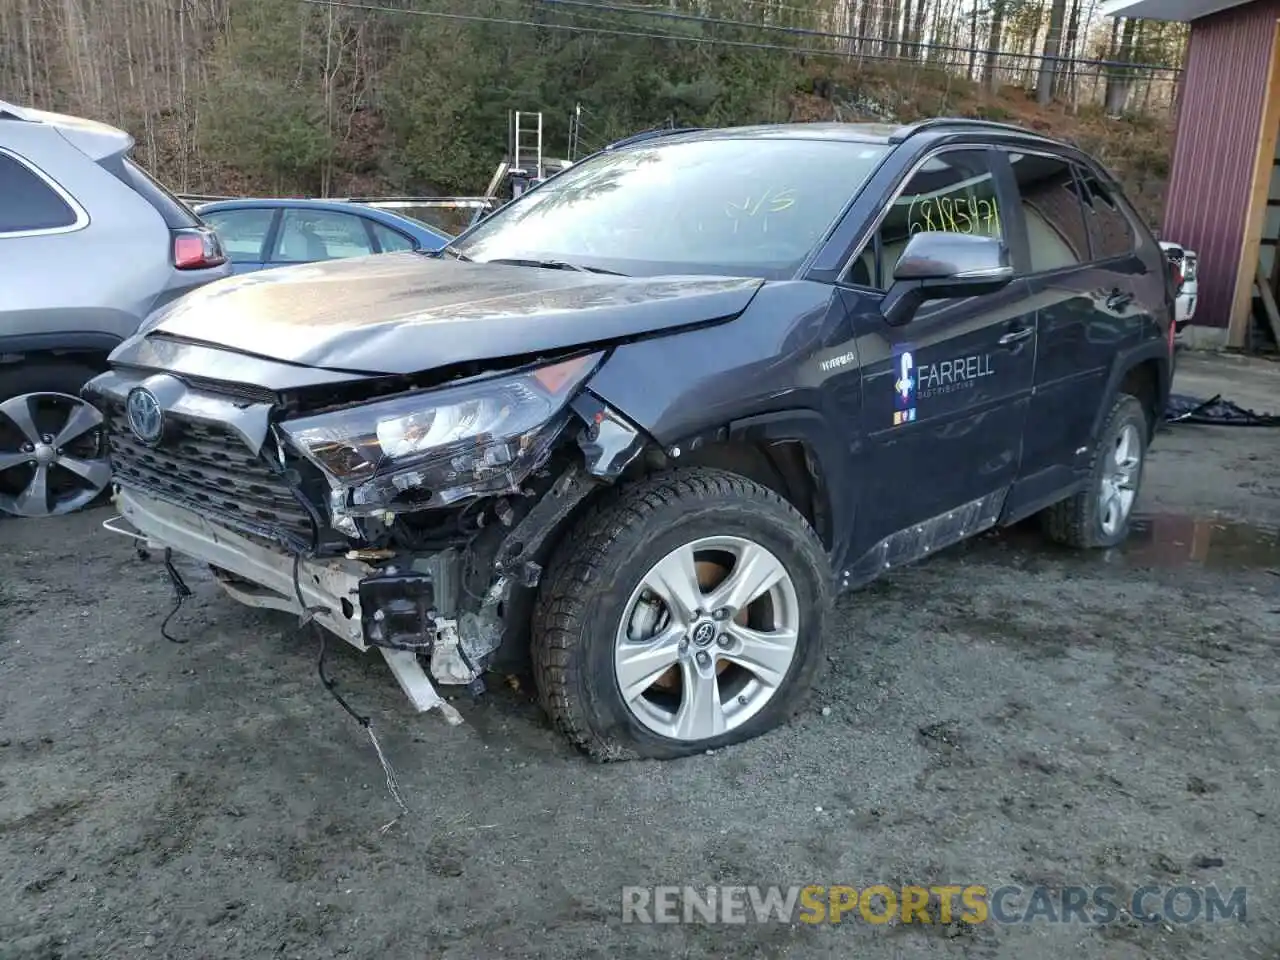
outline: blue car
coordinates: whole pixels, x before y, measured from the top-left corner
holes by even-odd
[[[414,250],[435,251],[453,239],[448,234],[411,219],[378,208],[337,200],[285,199],[238,199],[205,203],[194,208],[199,216],[217,232],[237,274],[280,266],[383,253]]]

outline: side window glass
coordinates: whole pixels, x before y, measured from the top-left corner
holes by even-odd
[[[382,252],[387,253],[413,250],[415,248],[412,240],[396,231],[376,222],[371,221],[370,224]]]
[[[0,152],[0,217],[0,234],[60,229],[72,226],[78,221],[77,212],[47,182],[24,163],[5,153]]]
[[[1044,272],[1087,262],[1089,258],[1089,240],[1078,187],[1070,163],[1063,159],[1038,155],[1010,153],[1010,161],[1019,188],[1021,205],[1024,213],[1032,272]]]
[[[989,159],[983,152],[950,151],[931,158],[915,172],[887,213],[871,242],[854,261],[849,276],[850,281],[884,291],[892,284],[893,271],[911,236],[922,231],[937,231],[1003,238],[1004,232]]]
[[[369,255],[374,253],[361,218],[356,215],[329,211],[292,208],[284,211],[272,258],[273,262],[297,263]]]
[[[1107,187],[1088,171],[1079,170],[1085,196],[1087,217],[1093,242],[1094,260],[1102,260],[1126,255],[1134,251],[1136,240],[1132,224]]]
[[[263,247],[275,210],[265,208],[214,212],[202,215],[202,219],[217,232],[224,247],[233,263],[262,262]]]

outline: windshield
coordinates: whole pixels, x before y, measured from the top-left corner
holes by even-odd
[[[476,261],[503,259],[562,261],[634,275],[685,274],[729,274],[774,279],[792,276],[888,151],[888,145],[842,141],[752,138],[643,144],[593,156],[493,214],[455,244],[455,250]]]

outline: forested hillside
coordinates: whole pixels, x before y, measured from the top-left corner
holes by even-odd
[[[1185,42],[1179,24],[1101,20],[1092,0],[682,0],[647,6],[603,0],[0,0],[0,98],[112,121],[134,132],[141,159],[175,187],[192,193],[475,193],[482,189],[506,149],[509,110],[544,111],[548,155],[581,154],[618,136],[661,124],[700,125],[795,119],[909,119],[939,113],[985,116],[1044,127],[1098,149],[1127,181],[1150,216],[1157,214],[1168,158],[1168,125],[1176,73],[1141,65],[1177,66]],[[570,141],[570,116],[580,115],[576,141]]]

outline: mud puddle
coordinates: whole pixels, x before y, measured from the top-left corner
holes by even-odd
[[[1213,517],[1202,517],[1173,513],[1148,513],[1134,516],[1127,539],[1119,547],[1104,551],[1078,552],[1048,544],[1033,521],[1005,530],[994,532],[974,543],[974,550],[985,558],[1022,567],[1033,567],[1043,561],[1118,564],[1138,568],[1171,568],[1190,565],[1215,570],[1253,570],[1274,572],[1280,577],[1280,529],[1229,521]]]

